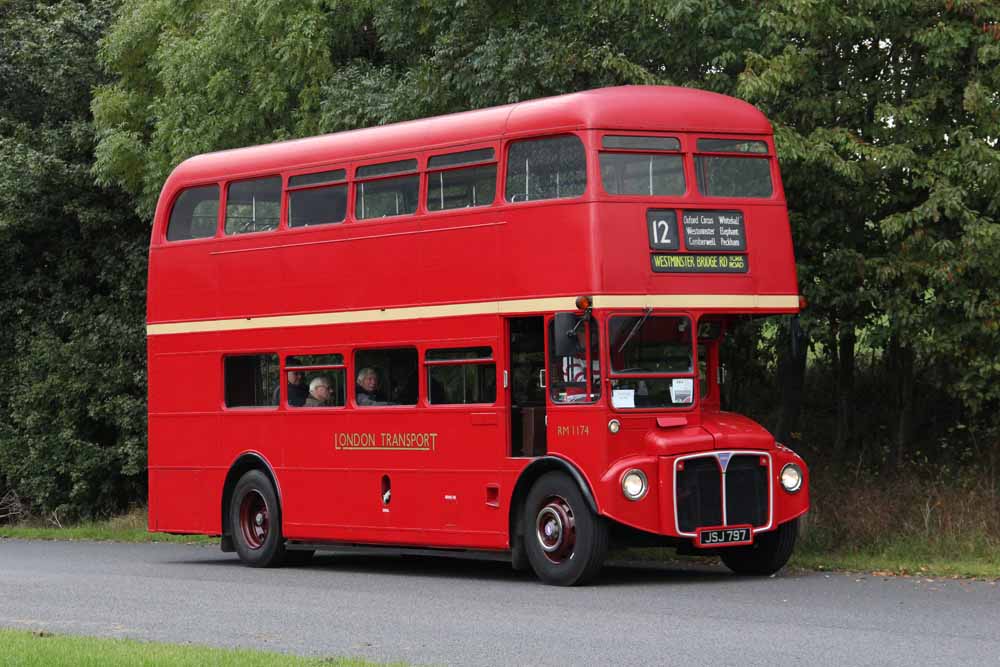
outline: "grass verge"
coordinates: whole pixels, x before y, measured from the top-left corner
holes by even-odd
[[[897,536],[872,544],[859,545],[851,548],[833,548],[811,537],[807,534],[797,547],[791,562],[792,567],[823,571],[834,570],[863,571],[885,576],[907,576],[964,577],[1000,579],[1000,552],[986,542],[972,540],[967,542],[919,539],[912,536]]]
[[[223,649],[195,646],[145,642],[121,639],[104,639],[56,635],[47,633],[0,629],[0,645],[4,646],[2,663],[13,667],[88,666],[120,665],[160,667],[201,667],[208,664],[217,667],[263,667],[278,666],[303,667],[315,666],[334,667],[372,667],[383,664],[348,658],[307,658],[260,651]],[[401,667],[405,663],[392,663]]]
[[[196,535],[169,535],[162,533],[150,533],[147,529],[147,513],[145,508],[137,508],[127,514],[105,520],[86,522],[64,527],[46,525],[38,521],[28,521],[13,525],[0,525],[0,537],[24,539],[55,540],[79,540],[129,542],[135,543],[148,542],[215,543],[219,538]]]

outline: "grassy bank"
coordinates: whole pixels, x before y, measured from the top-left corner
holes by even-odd
[[[812,507],[802,524],[803,530],[792,564],[811,569],[841,569],[930,576],[966,576],[1000,578],[1000,501],[992,475],[967,469],[961,475],[937,469],[932,476],[915,469],[889,479],[876,475],[837,475],[829,468],[812,478]]]
[[[200,667],[204,665],[243,667],[308,667],[312,666],[337,667],[374,667],[379,664],[358,659],[342,658],[306,658],[260,651],[220,649],[196,646],[141,642],[132,640],[106,639],[53,635],[47,633],[7,630],[0,629],[0,646],[4,646],[2,664],[17,667],[67,667],[116,665],[170,667]]]
[[[27,539],[112,541],[121,542],[179,542],[183,543],[202,542],[214,542],[218,539],[194,535],[169,535],[162,533],[150,533],[147,529],[147,514],[145,508],[137,508],[127,514],[105,520],[85,522],[64,526],[57,526],[41,519],[31,519],[11,525],[0,524],[0,537]]]

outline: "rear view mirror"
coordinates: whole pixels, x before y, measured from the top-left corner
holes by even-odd
[[[554,355],[559,356],[575,356],[581,352],[577,339],[577,331],[583,330],[583,325],[577,315],[573,313],[556,313],[554,317]]]

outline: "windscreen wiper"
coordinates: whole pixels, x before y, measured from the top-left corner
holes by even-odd
[[[621,354],[624,349],[648,319],[652,312],[652,307],[647,307],[642,318],[636,322],[633,326],[628,335],[616,353]]]

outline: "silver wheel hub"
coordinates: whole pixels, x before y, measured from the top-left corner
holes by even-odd
[[[539,514],[538,523],[541,527],[539,538],[540,544],[544,551],[551,553],[559,549],[562,543],[564,528],[562,520],[558,513],[550,507],[545,507]]]

